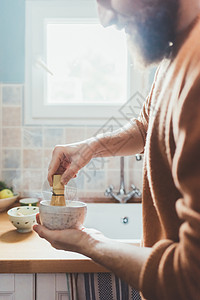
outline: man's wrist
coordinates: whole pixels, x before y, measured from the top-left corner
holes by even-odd
[[[82,254],[95,260],[100,256],[103,254],[99,250],[104,248],[104,245],[111,239],[109,239],[100,233],[101,232],[98,233],[97,234],[95,229],[86,229],[85,234],[86,236],[82,239],[81,239],[79,244],[78,247],[78,252]]]
[[[94,158],[98,156],[98,154],[99,144],[100,144],[98,139],[97,137],[93,137],[91,138],[90,138],[85,141],[89,148],[91,152],[92,158]]]

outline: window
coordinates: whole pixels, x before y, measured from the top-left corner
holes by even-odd
[[[123,31],[118,31],[112,27],[104,29],[99,23],[97,13],[96,4],[94,0],[62,0],[30,1],[26,0],[26,71],[25,94],[25,124],[67,124],[71,125],[92,124],[97,125],[101,124],[111,117],[121,118],[119,111],[120,107],[126,102],[133,90],[130,83],[133,79],[127,51],[126,37]]]
[[[46,28],[47,36],[47,47],[46,56],[47,64],[50,68],[52,73],[46,73],[47,77],[46,92],[47,90],[46,100],[49,105],[58,104],[92,104],[123,103],[127,96],[127,57],[126,40],[124,34],[118,32],[113,28],[104,29],[101,25],[91,22],[84,23],[84,20],[78,20],[73,23],[64,23],[64,21],[57,23],[49,21]]]
[[[104,29],[99,23],[95,4],[95,0],[74,0],[72,1],[27,1],[26,6],[27,25],[26,40],[26,62],[25,107],[26,111],[25,118],[27,122],[40,123],[41,119],[46,122],[52,124],[53,119],[60,123],[68,123],[72,124],[79,119],[79,123],[97,122],[97,120],[104,120],[113,114],[113,110],[117,111],[119,106],[123,104],[127,98],[127,79],[128,75],[126,38],[124,32],[119,32],[113,28]]]

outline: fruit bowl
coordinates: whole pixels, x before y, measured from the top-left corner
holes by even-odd
[[[6,198],[0,199],[0,212],[2,212],[6,210],[8,208],[16,201],[19,196],[19,193],[15,193],[13,197]]]

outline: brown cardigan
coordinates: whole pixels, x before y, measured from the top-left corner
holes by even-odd
[[[140,116],[136,122],[144,140],[145,150],[143,196],[143,221],[144,231],[143,236],[144,246],[153,247],[153,251],[142,269],[140,280],[140,289],[144,297],[149,300],[191,300],[200,299],[200,17],[186,31],[177,37],[173,58],[164,60],[159,68],[150,96],[145,103]]]

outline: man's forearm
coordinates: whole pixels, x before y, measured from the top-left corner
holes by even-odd
[[[88,141],[93,150],[93,157],[97,157],[120,156],[125,156],[137,154],[142,152],[144,147],[144,142],[139,129],[136,123],[132,122],[117,130],[112,132],[107,132],[103,134],[100,134]]]
[[[49,241],[51,245],[57,249],[60,249],[68,251],[73,251],[84,255],[89,257],[109,270],[114,273],[128,283],[134,288],[139,290],[139,281],[142,268],[147,259],[151,253],[152,249],[150,248],[143,248],[137,247],[133,245],[127,244],[114,240],[105,237],[98,231],[91,229],[86,228],[82,230],[69,229],[63,230],[57,230],[53,231],[48,229],[45,227],[40,225],[40,220],[38,215],[37,218],[38,225],[34,225],[34,230],[38,233],[40,237],[44,238]]]
[[[86,250],[83,254],[88,256],[92,258],[96,262],[102,265],[114,273],[133,287],[139,291],[139,279],[143,264],[145,263],[150,254],[152,250],[151,248],[141,248],[136,246],[123,243],[107,239],[109,240],[100,241]]]

